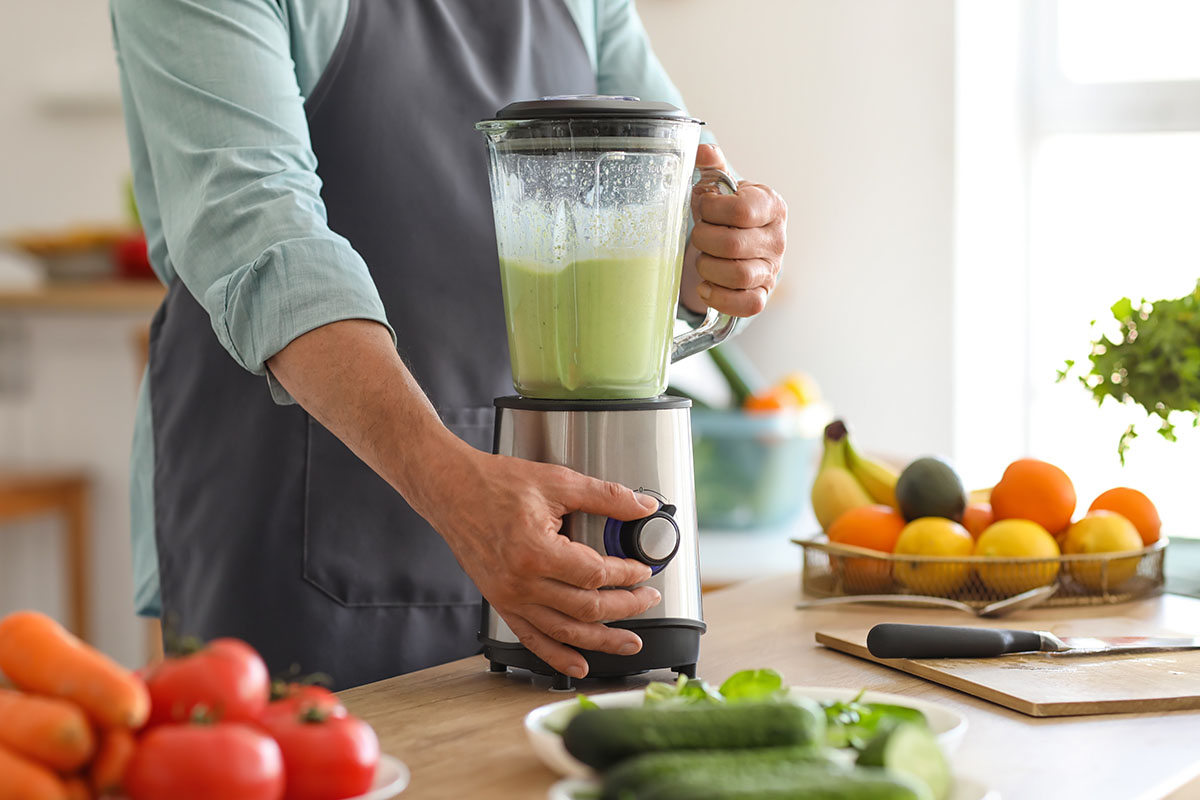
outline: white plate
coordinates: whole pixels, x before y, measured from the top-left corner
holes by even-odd
[[[562,736],[546,726],[560,728],[578,706],[579,700],[575,697],[536,708],[527,714],[524,721],[527,735],[534,750],[545,765],[558,774],[567,777],[588,777],[594,773],[590,768],[573,758],[562,745]],[[868,691],[862,697],[864,702],[886,703],[910,707],[924,713],[944,752],[949,756],[958,748],[966,731],[967,721],[961,714],[943,705],[899,695]],[[789,691],[793,696],[805,696],[821,702],[853,700],[859,694],[859,690],[825,687],[791,687]],[[627,707],[642,705],[644,697],[644,689],[588,695],[600,707]]]
[[[386,800],[395,797],[404,791],[410,781],[410,772],[406,765],[397,758],[381,753],[371,790],[363,794],[347,800]]]
[[[549,790],[548,800],[594,800],[600,785],[596,779],[566,778],[555,783]],[[1000,794],[968,776],[956,775],[953,790],[948,800],[1001,800]]]

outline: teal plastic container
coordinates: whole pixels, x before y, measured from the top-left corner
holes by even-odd
[[[809,508],[811,487],[821,454],[822,432],[828,415],[816,408],[802,410],[749,414],[739,411],[693,409],[691,416],[698,524],[704,530],[749,530],[781,527],[793,522]]]

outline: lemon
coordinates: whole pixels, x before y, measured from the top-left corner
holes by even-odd
[[[1136,528],[1129,520],[1115,512],[1097,510],[1089,513],[1068,529],[1063,541],[1063,552],[1069,555],[1136,551],[1143,549],[1143,542]],[[1131,578],[1136,572],[1140,555],[1127,558],[1073,562],[1068,563],[1068,571],[1077,581],[1093,591],[1113,590]]]
[[[1019,519],[1007,519],[992,524],[982,532],[976,544],[974,555],[993,558],[1057,559],[1061,553],[1056,540],[1044,527],[1035,522]],[[1036,563],[1006,563],[977,565],[977,573],[984,584],[993,591],[1004,596],[1015,594],[1048,584],[1057,578],[1059,567],[1057,560]]]
[[[966,529],[952,520],[939,517],[921,517],[908,523],[897,540],[894,552],[895,556],[914,555],[960,558],[972,554],[974,541]],[[969,577],[970,565],[964,562],[932,562],[899,560],[893,566],[893,576],[913,592],[932,595],[948,595],[959,589]]]
[[[810,375],[800,372],[795,372],[790,374],[781,382],[781,386],[794,396],[799,406],[804,407],[819,402],[822,397],[817,383]]]

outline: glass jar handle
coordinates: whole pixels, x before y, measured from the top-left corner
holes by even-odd
[[[733,334],[740,322],[740,318],[717,311],[710,307],[707,311],[703,322],[697,327],[674,338],[672,344],[671,363],[711,348],[719,344]],[[710,168],[702,170],[702,181],[707,180],[715,185],[719,193],[733,195],[737,190],[737,184],[730,175],[719,169]]]

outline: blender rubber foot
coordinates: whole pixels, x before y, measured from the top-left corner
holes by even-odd
[[[507,665],[496,661],[489,661],[489,671],[492,673],[507,673],[508,669]]]
[[[671,669],[678,674],[683,675],[690,679],[696,679],[696,664],[691,664],[674,667]]]
[[[551,689],[554,691],[570,691],[573,689],[572,678],[569,676],[561,673],[555,672],[552,678],[552,684]]]

